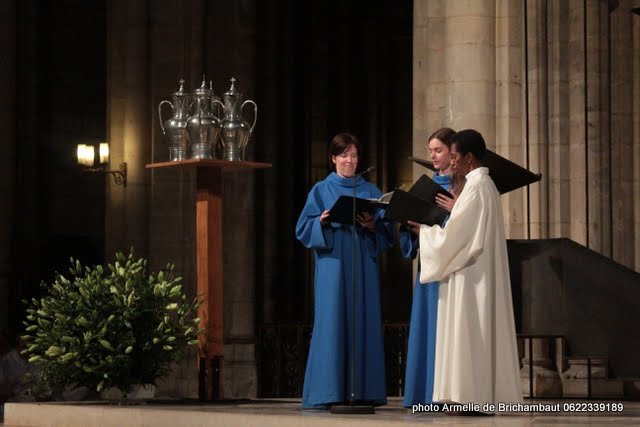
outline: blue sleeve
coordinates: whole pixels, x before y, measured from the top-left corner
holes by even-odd
[[[375,234],[367,230],[367,232],[370,237],[368,240],[370,246],[369,251],[376,257],[392,247],[395,241],[395,228],[392,221],[384,218],[384,210],[380,209],[376,214],[376,230]],[[375,238],[371,238],[372,235]]]
[[[418,236],[410,232],[406,226],[402,225],[400,227],[399,241],[401,253],[404,258],[413,259],[416,257],[419,244],[419,240]]]
[[[321,196],[318,183],[310,192],[304,207],[296,225],[296,238],[306,247],[312,249],[324,249],[331,250],[333,246],[333,232],[330,226],[322,226],[320,222],[320,216],[325,209]]]

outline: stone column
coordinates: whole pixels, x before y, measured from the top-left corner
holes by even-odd
[[[606,256],[611,257],[611,202],[610,195],[611,185],[610,162],[610,134],[609,119],[610,115],[609,46],[609,24],[608,1],[598,0],[587,0],[586,21],[586,82],[587,86],[586,113],[586,167],[587,227],[588,247]]]
[[[17,143],[16,132],[16,47],[16,6],[13,0],[0,2],[0,20],[4,23],[0,28],[0,49],[3,53],[3,60],[0,64],[0,93],[4,94],[0,98],[0,133],[4,140],[0,154],[0,217],[0,331],[7,329],[9,325],[9,278],[11,266],[11,245],[13,225],[14,203],[15,144]]]
[[[571,176],[569,157],[570,150],[569,143],[573,137],[569,123],[569,66],[570,60],[568,52],[578,50],[580,46],[569,46],[569,33],[580,31],[575,19],[569,20],[569,2],[553,2],[547,4],[547,8],[536,9],[536,13],[542,14],[546,13],[547,24],[545,29],[540,30],[547,33],[547,86],[538,86],[536,93],[540,94],[546,90],[547,130],[548,143],[546,160],[548,167],[548,172],[544,178],[548,191],[547,199],[548,207],[548,235],[543,237],[569,237],[571,218],[571,205],[569,176]],[[541,103],[545,98],[540,95]],[[577,91],[576,87],[571,90]],[[578,211],[575,216],[579,217]],[[571,63],[576,61],[572,59]]]
[[[523,2],[511,0],[501,0],[496,3],[496,29],[495,38],[496,60],[495,64],[496,126],[495,149],[497,153],[525,167],[529,167],[525,131],[525,118],[523,97],[524,75]],[[506,235],[510,238],[528,238],[530,233],[528,223],[527,195],[530,189],[524,188],[509,193],[501,197],[502,207],[504,218]],[[490,140],[487,144],[493,144]]]
[[[489,148],[495,148],[496,143],[496,0],[483,0],[477,1],[453,0],[445,2],[444,38],[444,72],[440,77],[444,84],[446,120],[451,127],[457,130],[471,128],[478,130],[483,136]]]
[[[464,128],[475,128],[480,131],[491,146],[495,148],[495,55],[495,0],[486,0],[471,2],[459,0],[447,1],[436,1],[416,0],[414,4],[414,80],[413,111],[414,117],[413,156],[427,158],[426,137],[439,127],[447,126],[458,130]],[[414,180],[424,172],[423,168],[414,165]]]
[[[638,250],[634,248],[634,235],[637,242],[640,229],[634,219],[634,205],[639,203],[640,188],[636,187],[634,192],[634,149],[638,154],[638,139],[640,135],[634,128],[634,107],[637,103],[638,85],[634,83],[634,76],[640,69],[637,65],[638,59],[634,55],[634,35],[632,29],[640,29],[640,16],[632,15],[624,3],[611,13],[610,27],[611,31],[611,49],[610,53],[611,75],[611,167],[611,217],[612,223],[611,236],[612,256],[614,260],[630,268],[640,268],[634,259],[638,254]],[[640,170],[640,164],[635,156],[635,174]],[[636,55],[638,54],[636,41]]]
[[[111,186],[108,197],[107,224],[108,253],[119,247],[136,246],[139,254],[149,256],[151,268],[159,269],[171,261],[183,277],[187,293],[195,297],[194,216],[194,174],[190,171],[149,171],[144,168],[147,163],[168,160],[167,148],[160,129],[157,108],[160,101],[169,98],[177,88],[177,79],[185,78],[187,92],[199,86],[203,75],[212,82],[218,95],[229,89],[229,77],[236,76],[236,89],[251,98],[255,92],[255,2],[215,3],[200,1],[148,1],[134,0],[130,2],[109,2],[109,138],[113,148],[112,167],[125,160],[130,168],[127,188]],[[227,342],[225,350],[225,397],[256,395],[254,311],[255,263],[255,245],[251,244],[255,235],[254,173],[227,174],[224,179],[224,225],[225,335]],[[166,395],[192,396],[198,393],[195,358],[191,353],[161,387]],[[255,141],[254,135],[248,149],[250,159]]]
[[[553,337],[542,337],[540,338],[524,338],[524,357],[522,361],[523,366],[520,371],[521,385],[523,396],[528,397],[542,398],[551,397],[562,397],[562,382],[558,371],[562,371],[562,367],[555,367],[550,355],[550,343]],[[533,396],[530,396],[530,381],[533,380]],[[529,340],[532,340],[531,345],[531,355],[529,351]],[[533,363],[533,367],[529,366]]]
[[[526,121],[523,127],[524,141],[528,141],[529,153],[529,169],[543,175],[542,181],[529,187],[529,238],[547,238],[549,234],[549,200],[550,166],[548,162],[549,152],[549,105],[551,93],[548,86],[553,79],[549,74],[549,50],[554,50],[549,47],[547,31],[548,22],[547,17],[547,0],[531,0],[526,2],[526,28],[524,28],[526,43],[523,53],[526,57],[525,71],[527,75],[524,90],[524,115],[528,114],[528,128]]]
[[[451,126],[447,101],[447,84],[444,79],[445,61],[444,49],[445,37],[444,31],[445,25],[445,1],[441,0],[426,1],[422,0],[414,0],[413,71],[413,155],[420,158],[428,158],[426,139],[436,129],[443,126]],[[413,175],[414,181],[424,172],[424,168],[414,163],[413,168]]]
[[[148,257],[148,205],[149,175],[144,166],[151,160],[150,153],[151,126],[148,89],[149,85],[148,38],[148,2],[143,0],[120,1],[108,2],[107,11],[108,42],[107,47],[107,139],[110,144],[110,169],[117,169],[121,162],[126,162],[128,167],[127,186],[118,186],[108,179],[106,201],[105,236],[106,259],[111,259],[116,251],[127,251],[131,247],[135,248],[137,255]]]
[[[587,90],[585,78],[585,15],[584,2],[580,0],[571,0],[567,2],[568,8],[568,22],[560,20],[553,23],[568,30],[568,71],[568,116],[561,115],[559,126],[569,128],[568,140],[562,143],[568,143],[568,165],[561,164],[559,169],[562,177],[568,181],[568,192],[562,191],[557,197],[569,199],[569,208],[562,212],[561,220],[569,221],[569,238],[581,244],[588,246],[586,225],[587,219],[586,127],[586,102]],[[565,3],[557,7],[562,8]]]
[[[269,172],[230,173],[223,176],[223,195],[224,211],[223,219],[225,252],[224,257],[224,332],[225,336],[224,365],[225,397],[255,397],[257,393],[257,378],[255,354],[255,313],[256,255],[255,233],[256,227],[255,183],[258,175]],[[219,91],[224,92],[230,88],[230,77],[236,77],[235,88],[247,98],[256,98],[256,1],[250,1],[212,4],[207,16],[205,64],[211,71]],[[247,158],[254,160],[255,146],[260,143],[255,133],[251,138],[247,147]],[[248,120],[252,120],[248,109],[244,109]]]
[[[149,60],[147,77],[149,86],[149,126],[150,140],[145,143],[151,148],[150,162],[160,162],[169,161],[168,138],[162,133],[160,120],[165,123],[174,113],[165,106],[161,120],[158,114],[158,106],[162,100],[172,100],[171,95],[179,89],[178,80],[185,79],[184,91],[191,92],[200,86],[204,75],[206,82],[213,78],[205,67],[205,1],[179,1],[163,0],[154,2],[148,13],[150,24],[148,29],[149,45]],[[182,168],[174,170],[146,170],[150,179],[149,220],[149,263],[156,269],[162,268],[168,262],[175,264],[177,273],[183,277],[184,289],[189,299],[196,297],[195,234],[195,190],[196,178],[193,170]],[[196,349],[192,348],[163,383],[160,391],[165,394],[183,397],[198,397],[198,370]],[[219,95],[220,84],[214,86]]]

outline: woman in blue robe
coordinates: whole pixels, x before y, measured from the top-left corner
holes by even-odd
[[[351,401],[352,249],[353,243],[352,226],[331,222],[329,210],[341,195],[353,196],[354,179],[361,147],[357,137],[347,133],[335,135],[329,147],[329,159],[336,170],[312,188],[296,225],[296,236],[305,247],[313,249],[315,261],[314,302],[314,323],[304,382],[302,404],[302,409],[326,409],[332,404]],[[378,404],[386,404],[385,368],[378,265],[377,257],[393,245],[394,231],[392,223],[383,219],[383,211],[379,209],[372,214],[364,213],[357,217],[355,248],[355,375],[354,400]],[[358,175],[355,179],[357,198],[379,198],[382,191]]]
[[[421,284],[419,280],[420,274],[420,265],[415,280],[409,333],[403,405],[407,408],[419,403],[423,404],[432,403],[434,372],[437,317],[437,308],[439,289],[439,282],[433,282],[426,284]],[[450,172],[450,148],[456,134],[451,128],[442,128],[433,133],[428,140],[428,145],[432,162],[437,172],[432,179],[446,190],[452,192]],[[419,245],[418,236],[410,231],[405,225],[400,227],[400,248],[404,258],[415,259]],[[438,203],[450,212],[454,201],[445,197]]]

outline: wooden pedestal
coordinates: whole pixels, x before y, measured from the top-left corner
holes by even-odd
[[[272,164],[251,162],[235,162],[220,160],[190,159],[192,160],[177,161],[147,164],[146,168],[180,168],[195,167],[197,176],[196,215],[196,248],[197,292],[204,300],[199,310],[200,325],[205,331],[199,342],[199,396],[202,401],[218,400],[224,398],[223,360],[224,351],[223,326],[223,238],[222,217],[223,213],[222,182],[222,174],[226,172],[240,172],[270,168]]]

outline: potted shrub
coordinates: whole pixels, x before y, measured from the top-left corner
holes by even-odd
[[[168,264],[165,270],[155,273],[148,272],[146,259],[136,259],[132,251],[127,255],[117,252],[115,263],[106,266],[83,267],[80,262],[72,259],[68,275],[57,274],[53,283],[45,287],[49,294],[39,299],[33,299],[27,310],[26,334],[22,337],[28,346],[24,351],[36,368],[32,376],[32,389],[38,393],[48,392],[55,395],[77,387],[85,386],[98,392],[115,386],[125,397],[138,384],[152,384],[171,370],[171,365],[181,358],[187,346],[196,344],[199,333],[197,313],[198,300],[188,301],[182,289],[181,278],[174,275],[174,265]]]

